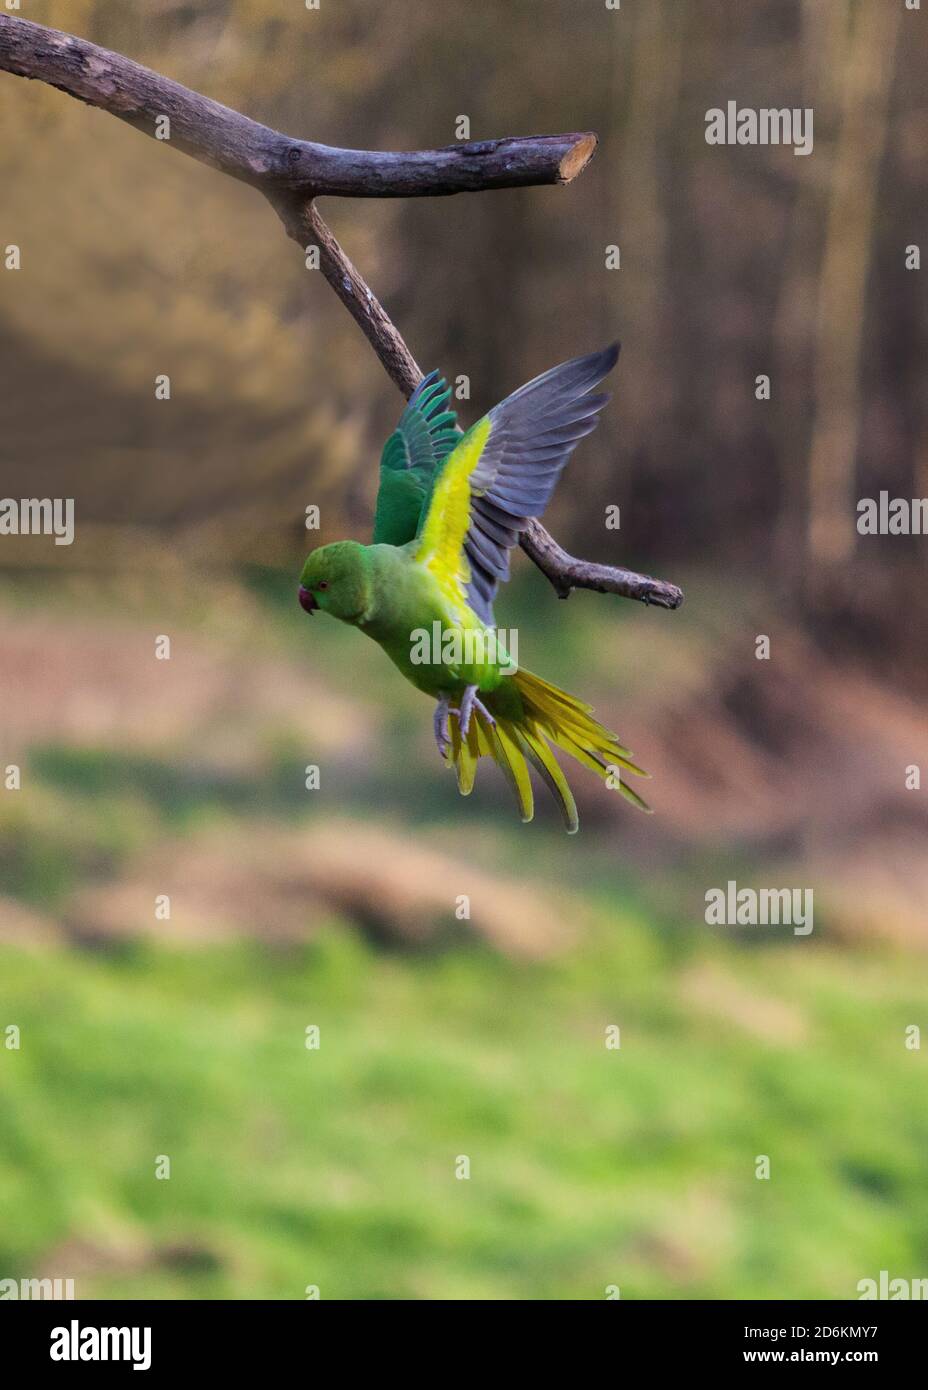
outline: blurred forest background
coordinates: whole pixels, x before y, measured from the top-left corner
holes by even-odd
[[[614,1283],[625,1297],[853,1297],[862,1277],[928,1274],[924,1053],[905,1047],[905,1029],[925,1022],[928,791],[906,787],[909,767],[927,777],[928,538],[857,536],[857,498],[928,496],[925,272],[906,269],[906,247],[924,244],[928,183],[927,14],[884,0],[645,0],[609,12],[600,0],[441,3],[273,0],[28,0],[22,15],[110,46],[270,125],[332,145],[406,149],[450,143],[463,113],[474,137],[595,129],[602,144],[575,185],[405,201],[324,201],[321,210],[425,367],[471,378],[466,422],[541,369],[620,336],[624,349],[600,430],[578,450],[546,520],[562,544],[682,583],[687,605],[673,614],[581,592],[562,604],[524,556],[497,611],[528,665],[589,699],[653,774],[647,819],[577,770],[581,835],[568,841],[541,795],[535,824],[522,827],[493,768],[463,803],[433,750],[430,708],[358,634],[300,613],[294,583],[307,546],[370,528],[379,451],[401,402],[361,334],[258,195],[46,87],[0,74],[0,246],[21,246],[22,270],[0,273],[0,494],[76,498],[76,544],[22,538],[0,542],[0,764],[23,766],[22,789],[0,791],[0,1029],[20,1027],[21,1049],[0,1048],[0,1276],[73,1276],[83,1296],[298,1298],[314,1283],[325,1297],[598,1298]],[[704,894],[726,884],[814,888],[815,933],[706,927]],[[814,108],[814,151],[705,145],[705,111],[728,102]],[[304,531],[307,504],[321,507],[322,537]],[[158,633],[172,636],[172,660],[153,660]],[[156,894],[171,894],[171,921],[154,919]],[[755,1155],[771,1155],[771,1181],[754,1179]],[[471,1156],[471,1182],[454,1180],[456,1155]],[[171,375],[171,402],[154,399],[157,374]],[[172,1157],[171,1181],[154,1180],[157,1154]],[[307,763],[322,766],[320,791],[302,785]],[[472,896],[472,920],[454,919],[460,893]],[[771,637],[771,660],[755,660],[756,635]],[[757,374],[771,376],[771,400],[755,399]]]

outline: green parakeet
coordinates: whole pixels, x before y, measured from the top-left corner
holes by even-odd
[[[457,426],[446,383],[435,370],[420,382],[383,450],[372,544],[341,540],[315,549],[307,558],[300,577],[299,601],[308,614],[320,610],[360,629],[379,644],[406,679],[436,701],[434,728],[440,754],[454,765],[462,795],[472,790],[479,758],[491,755],[512,784],[524,822],[534,815],[529,762],[554,794],[570,834],[579,828],[575,800],[550,745],[554,744],[613,785],[634,805],[649,809],[623,778],[625,773],[646,776],[613,734],[593,720],[589,706],[517,665],[497,639],[493,603],[499,584],[509,579],[509,554],[530,519],[541,515],[577,442],[592,431],[609,396],[591,393],[616,363],[620,346],[559,364],[513,393],[463,434]]]

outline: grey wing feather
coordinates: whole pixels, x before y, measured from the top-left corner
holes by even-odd
[[[579,440],[596,428],[599,413],[610,397],[606,394],[590,394],[616,364],[620,348],[616,342],[604,350],[560,364],[520,388],[489,412],[491,430],[479,461],[470,478],[471,499],[469,528],[464,544],[471,572],[467,600],[481,619],[492,626],[494,622],[492,605],[499,583],[509,579],[509,554],[530,520],[543,514],[559,477]]]

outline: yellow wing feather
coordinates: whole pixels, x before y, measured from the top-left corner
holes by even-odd
[[[464,542],[469,527],[471,493],[470,478],[480,459],[491,429],[490,417],[484,417],[468,431],[447,458],[432,491],[416,557],[434,576],[445,594],[455,605],[467,606],[465,588],[471,577],[464,549]]]

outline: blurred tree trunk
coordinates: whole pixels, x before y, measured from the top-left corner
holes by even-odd
[[[776,538],[777,570],[791,587],[800,583],[805,565],[805,547],[796,541],[806,533],[809,500],[808,459],[811,437],[811,379],[815,345],[815,323],[807,308],[816,293],[816,260],[821,254],[828,165],[811,159],[793,159],[794,190],[773,327],[780,486],[780,506]],[[838,126],[841,94],[840,84],[849,9],[845,0],[823,7],[819,0],[800,0],[801,36],[801,66],[800,104],[814,109],[819,141]]]
[[[820,278],[814,373],[815,417],[809,457],[809,502],[807,554],[815,566],[842,562],[852,553],[856,535],[854,497],[856,458],[861,420],[859,380],[866,293],[873,239],[874,215],[880,165],[886,138],[888,101],[901,5],[890,3],[851,4],[844,0],[845,42],[838,68],[843,74],[841,86],[841,121],[831,177],[825,239]]]
[[[618,165],[615,177],[609,180],[610,205],[609,212],[610,241],[620,245],[623,269],[613,272],[614,297],[622,305],[619,320],[634,326],[634,359],[624,366],[652,386],[661,380],[667,347],[662,299],[670,279],[667,264],[669,227],[664,197],[668,156],[668,133],[675,123],[678,104],[685,12],[664,0],[657,0],[636,10],[632,19],[634,40],[624,135],[612,141]],[[627,427],[651,442],[664,417],[645,393],[629,391],[625,404]],[[612,100],[620,109],[624,94],[614,82]],[[619,79],[623,69],[617,59],[613,75]]]
[[[608,322],[605,337],[627,338],[621,378],[622,410],[604,422],[613,464],[603,482],[601,501],[628,507],[629,534],[635,546],[649,539],[658,522],[651,512],[658,499],[651,496],[649,459],[659,460],[664,482],[680,457],[674,395],[682,378],[668,369],[676,351],[671,304],[670,234],[673,220],[667,206],[668,168],[673,162],[672,137],[677,125],[687,9],[675,0],[654,0],[631,13],[631,60],[623,63],[619,45],[629,43],[626,29],[614,24],[610,123],[615,133],[607,148],[615,170],[606,181],[606,244],[620,247],[621,269],[607,271],[603,303]],[[614,459],[623,457],[627,464],[618,475]]]

